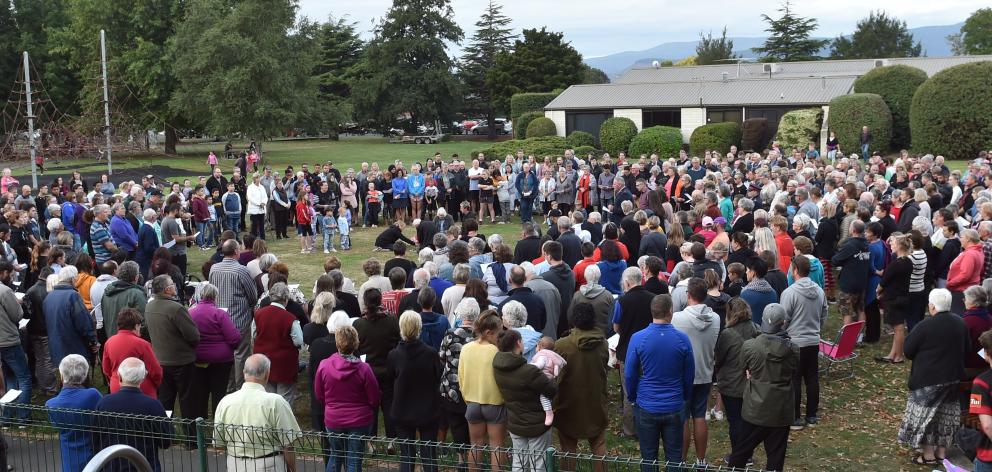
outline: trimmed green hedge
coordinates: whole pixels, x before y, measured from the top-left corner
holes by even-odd
[[[599,138],[601,146],[605,152],[610,153],[613,157],[617,156],[619,152],[626,151],[632,140],[638,133],[637,126],[631,119],[622,117],[614,117],[606,120],[601,125]]]
[[[514,135],[518,139],[522,139],[526,138],[527,127],[529,126],[530,122],[537,118],[544,117],[544,112],[528,112],[513,120]]]
[[[528,125],[526,135],[527,138],[543,137],[548,136],[555,136],[557,133],[556,127],[554,121],[546,117],[540,117],[531,121]]]
[[[794,148],[807,149],[809,142],[817,142],[822,125],[823,113],[822,108],[811,108],[790,111],[782,115],[774,140],[780,144],[785,150]]]
[[[593,146],[589,145],[584,145],[582,146],[575,146],[574,149],[575,155],[582,159],[586,159],[586,156],[591,153],[598,157],[602,153]]]
[[[664,126],[655,126],[644,129],[636,135],[629,145],[629,154],[632,156],[638,156],[644,154],[658,153],[661,159],[678,158],[683,143],[681,130],[679,128]]]
[[[892,146],[896,148],[910,148],[911,140],[909,120],[912,101],[916,91],[927,79],[927,74],[923,70],[905,65],[893,65],[873,69],[856,80],[854,84],[854,92],[859,93],[872,93],[880,95],[890,109],[892,116]]]
[[[890,149],[892,137],[892,114],[885,102],[880,95],[867,93],[857,93],[835,97],[829,104],[828,126],[837,136],[841,149],[846,156],[855,153],[861,154],[860,145],[860,138],[863,126],[868,126],[872,137],[869,153],[876,151],[884,153]]]
[[[951,159],[974,159],[981,150],[992,150],[992,61],[963,64],[946,69],[936,74],[919,87],[913,99],[910,114],[910,121],[913,149],[920,153],[942,154]]]
[[[741,141],[741,128],[739,124],[735,122],[723,122],[701,126],[695,129],[690,138],[690,151],[692,156],[702,156],[706,150],[717,150],[723,155],[727,154],[732,146],[739,146]]]
[[[575,148],[586,146],[593,147],[595,146],[595,137],[590,133],[583,131],[574,131],[566,138],[569,145]]]
[[[492,146],[471,151],[470,155],[475,156],[481,153],[486,155],[487,160],[496,159],[502,159],[509,154],[515,154],[518,149],[522,149],[526,155],[534,154],[540,161],[545,156],[555,156],[564,155],[564,151],[568,146],[566,138],[558,136],[547,136],[520,140],[511,140],[496,142]]]
[[[752,118],[744,120],[742,127],[741,144],[741,149],[747,151],[760,151],[765,149],[770,139],[770,126],[767,118]]]
[[[550,93],[518,93],[511,96],[510,102],[511,120],[516,121],[516,118],[528,112],[540,112],[543,116],[544,107],[560,94],[560,92],[552,92]]]

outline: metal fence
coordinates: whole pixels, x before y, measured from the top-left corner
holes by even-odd
[[[284,471],[286,462],[295,462],[295,471],[352,472],[366,470],[481,472],[517,471],[540,472],[620,472],[761,471],[755,468],[737,469],[713,465],[701,466],[641,460],[637,458],[560,452],[554,449],[522,451],[509,448],[474,447],[460,444],[307,431],[294,431],[216,424],[201,420],[177,419],[69,409],[51,409],[40,406],[6,405],[3,434],[7,463],[19,472],[78,471],[101,449],[120,443],[139,450],[157,471]],[[115,459],[106,470],[131,470],[122,459]]]

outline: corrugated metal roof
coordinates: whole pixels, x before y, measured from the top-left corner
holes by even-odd
[[[614,83],[659,83],[698,80],[722,80],[724,74],[731,79],[738,78],[768,78],[769,74],[763,70],[765,63],[741,63],[739,68],[737,63],[728,63],[719,65],[630,69],[617,79]],[[782,63],[773,63],[771,78],[837,76],[859,76],[876,67],[876,59],[859,59],[857,60],[834,60]],[[978,56],[928,57],[879,59],[886,65],[904,64],[924,70],[929,76],[946,68],[965,63],[992,60],[992,55]]]
[[[849,93],[855,80],[856,76],[838,76],[840,77],[750,79],[719,81],[689,81],[658,83],[627,83],[571,86],[545,107],[549,110],[616,108],[650,108],[683,107],[714,106],[802,105],[816,105],[827,104],[832,98]]]

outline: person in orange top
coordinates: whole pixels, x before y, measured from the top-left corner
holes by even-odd
[[[86,252],[78,255],[74,264],[78,271],[79,275],[76,281],[76,288],[83,300],[85,306],[87,310],[92,311],[94,306],[91,300],[90,294],[91,288],[97,277],[93,275],[94,267],[93,261]]]
[[[580,247],[581,254],[583,259],[576,263],[575,267],[573,269],[576,281],[576,291],[585,283],[584,273],[587,266],[596,264],[597,262],[593,256],[597,248],[593,243],[586,241]]]
[[[771,227],[774,235],[779,257],[779,268],[782,272],[787,273],[791,264],[791,260],[795,253],[792,239],[788,233],[788,222],[785,217],[779,215],[771,218]]]
[[[150,343],[140,337],[142,316],[138,310],[131,308],[125,308],[118,313],[116,319],[118,331],[106,341],[102,358],[102,371],[109,384],[110,393],[115,393],[120,390],[121,386],[118,370],[119,365],[126,359],[133,357],[139,359],[144,362],[147,373],[139,388],[147,396],[157,399],[157,391],[163,377],[163,370],[156,357]]]

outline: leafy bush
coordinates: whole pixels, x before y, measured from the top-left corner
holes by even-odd
[[[803,149],[807,148],[809,143],[817,141],[822,125],[823,113],[821,108],[810,108],[790,111],[782,115],[774,140],[780,144],[784,149],[798,148]]]
[[[594,146],[588,145],[584,145],[582,146],[575,146],[574,149],[575,155],[581,158],[581,159],[585,159],[587,155],[591,153],[598,157],[600,153]]]
[[[526,155],[532,154],[541,159],[545,156],[556,156],[563,155],[565,150],[568,145],[565,137],[555,136],[547,136],[520,140],[510,140],[498,142],[489,147],[471,151],[470,155],[475,156],[481,153],[485,154],[487,160],[494,159],[502,159],[509,154],[515,154],[518,149],[522,149]]]
[[[723,122],[701,126],[695,129],[690,138],[690,153],[694,156],[702,156],[706,150],[716,150],[725,155],[729,151],[731,146],[739,145],[740,143],[742,134],[740,125],[735,122]]]
[[[518,139],[522,139],[526,138],[526,134],[527,128],[530,122],[537,118],[545,117],[544,116],[543,112],[529,112],[524,114],[513,120],[513,125],[515,137]]]
[[[529,138],[549,136],[553,136],[557,134],[556,127],[554,121],[546,117],[539,117],[531,121],[527,126],[526,137]]]
[[[638,133],[636,125],[630,118],[614,117],[606,120],[602,123],[600,130],[600,144],[604,151],[614,156],[622,151],[626,151],[632,140]]]
[[[592,147],[595,146],[595,137],[590,133],[583,131],[574,131],[566,138],[569,145],[575,148],[586,146]]]
[[[644,129],[633,138],[628,147],[631,156],[637,156],[644,154],[658,153],[661,159],[673,158],[677,158],[682,147],[682,134],[679,128],[664,126],[655,126]]]
[[[553,92],[549,93],[519,93],[512,95],[510,101],[511,115],[511,119],[515,121],[517,117],[529,112],[539,112],[543,115],[544,107],[560,94],[560,92]]]
[[[916,91],[927,79],[927,74],[923,70],[905,65],[893,65],[873,69],[856,80],[854,84],[854,92],[859,93],[872,93],[880,95],[890,109],[892,116],[892,146],[898,148],[908,148],[911,143],[909,120],[911,104]]]
[[[979,151],[992,149],[992,110],[989,106],[992,101],[992,85],[989,81],[992,76],[992,61],[963,64],[946,69],[936,74],[919,87],[913,99],[910,114],[910,123],[913,147],[917,152],[941,154],[953,159],[973,159]]]
[[[887,152],[890,148],[892,137],[892,114],[882,97],[876,94],[864,93],[856,93],[835,97],[829,104],[828,126],[837,136],[841,149],[845,154],[860,153],[860,138],[863,125],[868,127],[873,139],[869,151]]]
[[[753,151],[759,151],[765,149],[770,138],[770,132],[769,123],[767,118],[751,118],[745,120],[742,127],[741,146],[742,150]]]

